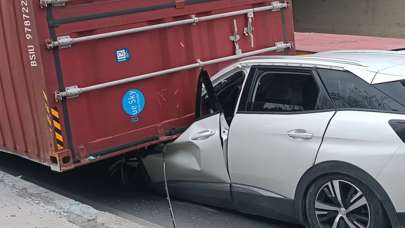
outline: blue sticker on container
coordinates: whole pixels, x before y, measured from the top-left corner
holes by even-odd
[[[122,48],[124,49],[120,49],[115,51],[116,57],[116,62],[118,63],[122,63],[130,61],[131,57],[131,54],[128,48]]]
[[[134,89],[126,92],[122,100],[122,107],[126,114],[130,116],[132,120],[136,120],[135,122],[139,120],[138,116],[144,111],[145,105],[145,97],[143,93],[139,90],[138,89]]]

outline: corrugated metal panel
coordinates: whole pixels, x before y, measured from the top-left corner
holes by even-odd
[[[1,108],[0,113],[0,117],[2,141],[1,147],[10,152],[15,152],[20,154],[20,155],[39,162],[47,162],[49,157],[42,154],[43,151],[48,151],[46,144],[48,142],[44,137],[42,116],[44,116],[44,109],[40,110],[38,99],[40,92],[41,83],[43,80],[30,63],[30,54],[35,48],[27,42],[32,38],[25,35],[33,32],[28,30],[33,30],[32,24],[33,20],[29,15],[28,2],[24,1],[11,2],[2,0],[0,3],[0,48],[1,52],[0,59],[0,102]]]
[[[194,96],[196,88],[197,70],[184,71],[161,77],[126,84],[84,94],[79,97],[58,102],[54,98],[55,93],[75,85],[83,87],[194,63],[198,60],[209,60],[235,54],[235,47],[230,38],[235,32],[235,22],[240,36],[239,45],[244,52],[270,47],[281,41],[289,42],[294,40],[291,8],[277,12],[268,11],[255,13],[254,22],[254,48],[243,32],[248,23],[247,14],[223,18],[212,21],[108,38],[75,44],[69,48],[48,50],[45,44],[47,39],[55,40],[60,36],[82,37],[186,19],[194,15],[199,17],[270,5],[274,0],[231,0],[201,1],[189,0],[183,5],[176,1],[153,0],[149,1],[115,0],[92,1],[86,0],[69,1],[65,7],[40,8],[39,1],[25,0],[14,2],[0,0],[1,27],[0,32],[0,107],[0,144],[2,149],[51,166],[56,170],[63,171],[101,159],[112,157],[175,137],[194,120]],[[125,94],[135,89],[143,92],[146,102],[144,111],[136,117],[130,116],[123,110],[122,101]],[[207,67],[212,74],[228,63],[223,63]],[[123,61],[117,58],[119,53],[127,54]]]

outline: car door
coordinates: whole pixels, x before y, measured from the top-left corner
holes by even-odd
[[[329,123],[335,112],[334,106],[324,89],[316,72],[310,69],[280,68],[258,66],[252,68],[243,93],[238,110],[230,127],[229,142],[229,169],[235,200],[241,203],[244,199],[245,203],[253,199],[236,193],[246,192],[278,198],[293,199],[296,187],[301,177],[314,163],[325,132]]]
[[[230,183],[229,176],[226,168],[221,133],[221,126],[226,132],[228,127],[224,118],[221,105],[216,96],[207,71],[203,70],[200,75],[196,105],[196,121],[178,138],[173,142],[166,145],[163,152],[166,163],[167,179],[171,182],[188,182],[221,183]],[[156,162],[160,162],[162,158],[159,156],[151,156],[144,160],[150,171],[153,182],[163,181],[160,169],[154,169]],[[152,162],[153,158],[157,161]],[[153,170],[158,173],[155,174]]]
[[[244,74],[235,74],[236,79],[232,79],[233,71],[230,78],[233,80],[227,83],[228,77],[221,79],[220,83],[214,88],[206,71],[202,71],[200,78],[200,82],[196,105],[196,114],[197,120],[177,139],[173,142],[165,146],[163,154],[149,156],[143,160],[148,173],[154,183],[161,183],[164,181],[162,173],[162,163],[164,158],[166,165],[167,180],[168,180],[171,193],[176,196],[183,199],[221,206],[231,205],[230,184],[230,179],[227,167],[226,148],[229,127],[228,122],[235,111],[236,103],[240,94],[240,90],[233,92],[235,99],[230,97],[229,88],[234,90],[230,83],[236,82],[240,84],[241,89],[244,77]],[[229,105],[226,105],[224,110],[216,94],[216,93],[230,102],[234,103],[233,112],[229,111]],[[242,81],[238,79],[242,76]]]

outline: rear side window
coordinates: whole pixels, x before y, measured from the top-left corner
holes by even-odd
[[[405,80],[401,81],[397,81],[393,82],[385,83],[374,85],[377,88],[389,96],[396,101],[404,106],[405,106]]]
[[[405,112],[405,107],[384,93],[352,73],[340,71],[323,69],[318,69],[319,74],[331,98],[334,102],[336,107],[342,109],[359,109],[400,112]]]
[[[258,112],[284,113],[312,111],[319,110],[325,108],[322,94],[312,74],[281,72],[264,72],[259,76],[253,96],[253,100],[249,111]]]

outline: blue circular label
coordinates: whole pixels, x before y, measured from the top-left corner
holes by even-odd
[[[123,109],[128,115],[132,117],[137,116],[144,111],[145,105],[145,97],[143,93],[139,90],[138,89],[134,89],[126,92],[122,100],[122,105]]]

